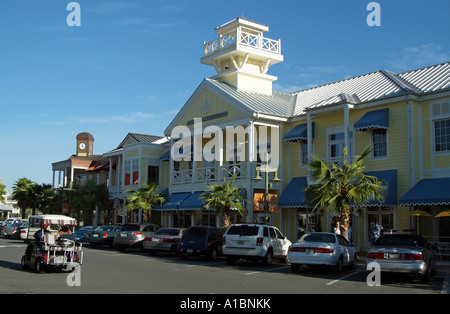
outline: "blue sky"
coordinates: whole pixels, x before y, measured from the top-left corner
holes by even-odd
[[[399,72],[450,61],[450,0],[389,0],[377,1],[381,7],[381,27],[369,27],[366,22],[368,0],[277,0],[230,0],[226,1],[208,0],[78,0],[81,10],[81,27],[69,27],[66,22],[68,0],[0,0],[0,97],[1,119],[0,174],[10,193],[17,178],[26,177],[38,183],[52,183],[51,163],[66,159],[75,152],[75,138],[78,133],[88,131],[95,137],[94,154],[101,154],[117,147],[129,132],[160,135],[204,78],[214,76],[214,68],[200,64],[203,42],[217,38],[214,28],[240,16],[271,26],[266,38],[281,39],[285,61],[272,67],[268,73],[279,77],[273,89],[285,92],[292,92],[383,69]]]

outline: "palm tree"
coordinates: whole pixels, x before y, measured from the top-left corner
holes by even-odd
[[[241,192],[244,189],[240,187],[234,187],[232,186],[237,176],[234,176],[230,181],[223,184],[210,184],[210,190],[203,193],[200,198],[204,200],[204,207],[207,209],[212,209],[219,212],[221,216],[222,223],[223,229],[228,228],[231,222],[230,218],[232,209],[236,209],[239,213],[239,214],[244,215],[244,202],[246,201]]]
[[[311,170],[310,178],[313,183],[305,188],[305,200],[315,209],[319,207],[324,207],[331,212],[336,212],[339,214],[338,219],[343,230],[343,236],[348,239],[348,229],[350,218],[350,210],[351,206],[361,206],[372,200],[383,201],[386,190],[383,181],[373,176],[368,176],[363,173],[364,169],[363,160],[370,153],[371,149],[366,148],[360,156],[355,156],[354,161],[350,163],[346,161],[347,151],[345,147],[342,168],[334,163],[328,164],[317,157],[312,157],[309,163]]]
[[[0,183],[0,203],[4,203],[5,202],[5,198],[4,195],[5,197],[7,193],[6,186],[4,184]]]
[[[31,208],[36,209],[38,205],[36,205],[38,201],[35,195],[36,183],[32,181],[25,177],[24,177],[17,180],[13,186],[12,198],[17,201],[17,205],[21,210],[22,219],[26,217],[26,209]]]
[[[142,209],[144,218],[144,221],[149,222],[151,217],[151,210],[158,205],[162,205],[165,201],[164,195],[161,193],[155,193],[156,184],[148,184],[136,190],[130,190],[126,191],[130,194],[127,198],[127,202],[126,207],[129,210],[137,210]]]
[[[109,195],[108,190],[106,184],[98,184],[92,180],[83,185],[74,185],[70,191],[70,205],[72,209],[78,210],[78,221],[82,220],[81,219],[81,211],[83,211],[83,220],[88,224],[92,224],[96,225],[99,221],[93,221],[93,213],[95,209],[98,213],[103,210],[109,210],[111,206],[111,202],[109,200]],[[98,214],[97,217],[101,217]]]

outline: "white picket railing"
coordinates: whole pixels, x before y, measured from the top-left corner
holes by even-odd
[[[239,29],[233,32],[222,36],[216,39],[209,42],[205,42],[203,46],[203,55],[204,57],[226,48],[235,44],[237,48],[240,45],[247,47],[251,47],[261,51],[272,53],[279,55],[281,54],[281,41],[272,39],[266,38],[262,36],[244,32]]]

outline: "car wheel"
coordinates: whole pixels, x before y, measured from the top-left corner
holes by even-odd
[[[218,254],[217,249],[213,248],[213,250],[212,248],[209,254],[209,259],[212,261],[216,261],[218,256]]]
[[[335,267],[335,271],[338,273],[341,273],[343,269],[343,260],[342,255],[338,260],[338,261]]]
[[[355,254],[353,261],[351,264],[351,268],[353,269],[357,269],[357,254]]]
[[[431,272],[430,266],[428,266],[425,273],[424,274],[420,276],[420,280],[422,284],[428,284],[430,282]]]
[[[272,264],[273,258],[273,254],[271,249],[269,249],[263,261],[263,262],[266,266],[270,266]]]

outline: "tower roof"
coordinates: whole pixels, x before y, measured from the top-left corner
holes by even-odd
[[[94,138],[90,133],[86,132],[81,132],[83,133],[79,133],[76,138],[78,140],[89,140],[94,141]]]

